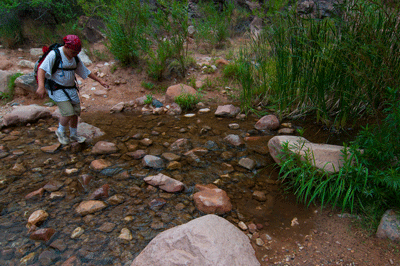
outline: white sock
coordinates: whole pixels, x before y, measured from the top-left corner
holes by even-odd
[[[61,124],[60,122],[57,130],[60,132],[65,132],[65,127],[61,125]]]
[[[77,135],[77,128],[73,128],[72,127],[68,128],[70,129],[70,135],[72,136],[73,135]]]

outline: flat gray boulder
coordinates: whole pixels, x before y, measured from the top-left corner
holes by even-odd
[[[255,252],[250,243],[250,239],[235,226],[223,218],[216,215],[206,215],[179,226],[167,230],[157,235],[135,259],[130,266],[146,266],[150,265],[165,266],[192,265],[210,266],[223,265],[248,266],[256,266],[260,265],[255,255]]]
[[[338,172],[344,163],[343,152],[344,147],[336,145],[324,144],[311,143],[306,139],[302,137],[294,136],[276,136],[269,140],[268,145],[269,150],[271,155],[277,164],[281,164],[281,151],[284,143],[288,142],[290,151],[296,153],[300,155],[302,160],[307,160],[313,165],[318,168],[324,170],[328,172]]]
[[[41,118],[46,118],[51,116],[51,112],[48,108],[44,107],[35,104],[33,105],[23,106],[19,106],[17,107],[11,112],[7,114],[3,117],[3,124],[4,126],[8,126],[22,124],[30,122],[33,122]]]
[[[38,86],[33,72],[32,73],[26,74],[19,77],[15,80],[15,86],[20,88],[28,92],[35,93],[37,89]]]

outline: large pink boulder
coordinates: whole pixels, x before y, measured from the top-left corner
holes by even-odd
[[[343,155],[344,147],[336,145],[324,144],[311,143],[306,139],[302,137],[294,136],[274,136],[268,143],[269,150],[271,155],[276,163],[280,164],[283,159],[282,156],[282,148],[284,143],[288,142],[290,152],[295,153],[300,155],[302,160],[308,160],[311,164],[320,169],[322,169],[328,172],[338,172],[344,163],[344,159]]]
[[[27,106],[20,106],[15,108],[11,113],[7,114],[3,117],[3,124],[4,126],[8,126],[26,123],[29,122],[33,122],[41,118],[51,117],[51,113],[48,108],[36,105],[29,105]]]
[[[165,98],[167,103],[173,103],[176,97],[182,94],[185,94],[196,95],[197,91],[194,88],[184,84],[178,84],[169,87],[166,92]]]
[[[157,235],[135,259],[130,266],[147,266],[151,265],[166,266],[190,265],[201,266],[232,266],[259,266],[260,264],[255,256],[255,252],[250,243],[250,239],[235,226],[223,218],[216,215],[206,215],[179,226],[167,230]]]

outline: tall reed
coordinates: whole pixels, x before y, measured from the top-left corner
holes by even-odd
[[[305,18],[292,11],[286,14],[277,12],[271,19],[271,23],[250,45],[248,53],[242,57],[240,62],[251,61],[258,66],[252,78],[258,77],[259,83],[265,93],[276,102],[282,115],[304,114],[308,112],[314,112],[318,120],[330,125],[343,126],[350,120],[354,120],[366,111],[370,114],[376,113],[385,101],[385,91],[389,88],[398,88],[400,84],[398,77],[400,73],[400,60],[399,9],[390,9],[382,5],[366,0],[356,0],[350,3],[346,2],[337,8],[342,11],[340,16],[323,19]],[[269,62],[268,70],[262,66]],[[269,63],[274,62],[273,71]]]

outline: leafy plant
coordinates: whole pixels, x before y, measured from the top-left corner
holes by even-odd
[[[188,94],[190,93],[185,93],[180,95],[175,98],[175,102],[184,110],[190,110],[195,108],[196,104],[200,102],[202,98],[202,95],[198,93],[196,95]]]

